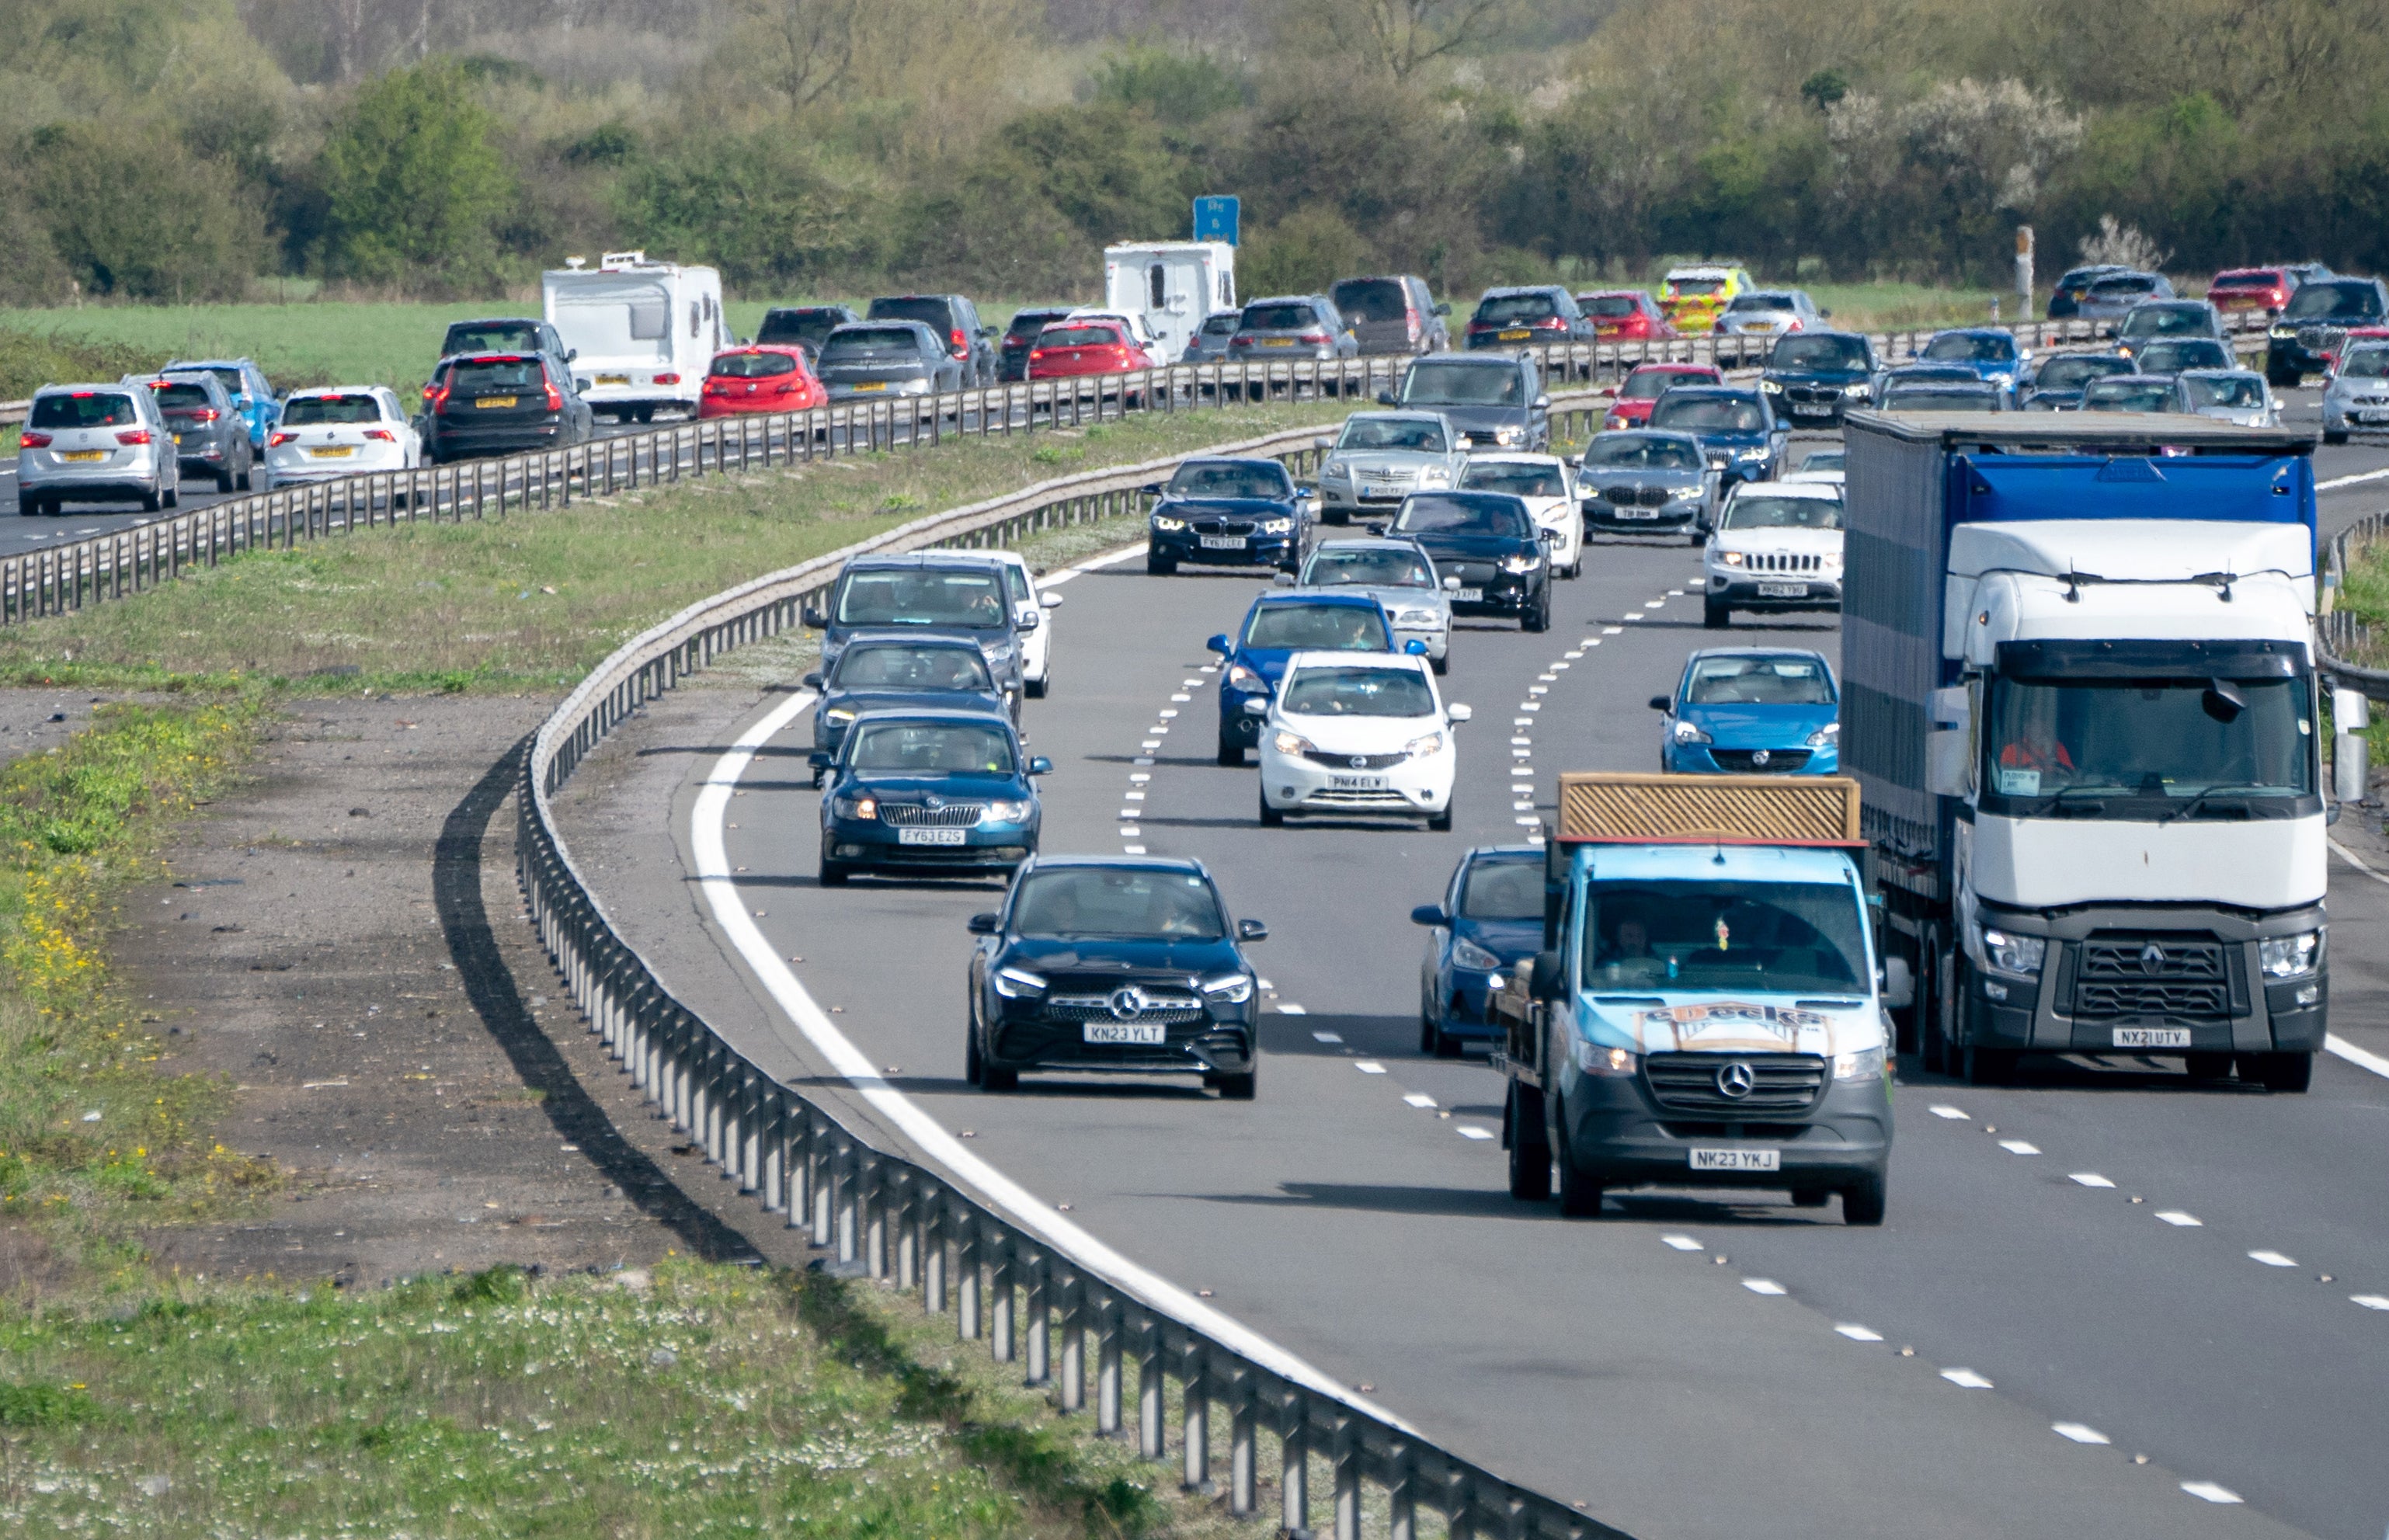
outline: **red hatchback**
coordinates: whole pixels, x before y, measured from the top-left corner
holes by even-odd
[[[1597,339],[1603,342],[1670,339],[1678,335],[1648,292],[1632,289],[1581,292],[1577,297],[1581,311],[1594,322]]]
[[[2227,312],[2260,310],[2269,316],[2278,315],[2285,308],[2296,286],[2291,274],[2280,268],[2249,268],[2218,272],[2210,283],[2207,298],[2218,310]]]
[[[1658,397],[1667,389],[1680,385],[1724,385],[1724,375],[1713,365],[1679,363],[1657,363],[1636,367],[1617,388],[1617,395],[1603,424],[1605,430],[1641,427],[1646,426]]]
[[[1027,377],[1032,381],[1065,377],[1127,373],[1155,368],[1155,361],[1129,337],[1119,323],[1100,320],[1050,322],[1036,338],[1028,355]]]
[[[747,346],[718,353],[711,361],[700,397],[699,418],[713,418],[757,413],[784,413],[809,410],[827,404],[826,390],[812,371],[800,345]]]

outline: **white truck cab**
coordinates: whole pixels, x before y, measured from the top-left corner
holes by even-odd
[[[723,312],[720,275],[714,268],[649,261],[643,250],[606,252],[594,271],[577,258],[543,274],[543,314],[575,355],[573,368],[583,399],[599,413],[611,412],[619,421],[650,422],[658,407],[696,413],[713,354],[733,341]]]
[[[1138,318],[1156,344],[1156,363],[1175,364],[1211,313],[1238,309],[1234,272],[1234,248],[1220,242],[1125,243],[1105,248],[1105,307]]]

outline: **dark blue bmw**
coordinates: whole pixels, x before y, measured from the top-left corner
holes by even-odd
[[[1421,1051],[1443,1058],[1458,1057],[1466,1040],[1492,1040],[1502,1029],[1488,1023],[1488,999],[1512,969],[1530,960],[1542,946],[1545,858],[1539,846],[1477,846],[1464,855],[1449,882],[1443,903],[1414,908],[1412,921],[1431,930],[1421,971]]]
[[[1290,656],[1297,651],[1333,650],[1387,652],[1395,650],[1391,622],[1378,601],[1368,592],[1298,592],[1291,593],[1265,593],[1255,601],[1237,633],[1214,635],[1206,645],[1223,659],[1220,687],[1217,762],[1225,765],[1242,765],[1246,750],[1257,744],[1261,722]],[[1424,654],[1425,642],[1414,639],[1406,645]]]
[[[1160,499],[1149,514],[1147,571],[1157,576],[1174,573],[1180,564],[1273,566],[1290,572],[1297,567],[1308,532],[1318,513],[1315,489],[1297,485],[1283,463],[1268,458],[1193,459],[1182,463],[1169,482],[1145,488]]]
[[[1068,857],[1031,859],[1016,875],[1002,910],[972,916],[968,928],[980,938],[969,961],[966,1075],[984,1090],[1010,1090],[1028,1070],[1195,1075],[1227,1100],[1251,1101],[1257,1092],[1257,977],[1238,944],[1266,939],[1267,928],[1250,918],[1232,923],[1208,872],[1195,860],[1130,858]]]
[[[1036,852],[1042,811],[1030,778],[1051,772],[1049,759],[1025,757],[1016,728],[1003,715],[950,710],[868,712],[850,725],[838,752],[814,751],[810,760],[827,781],[820,803],[821,836],[819,879],[824,886],[843,885],[856,872],[898,872],[912,875],[1011,873]]]

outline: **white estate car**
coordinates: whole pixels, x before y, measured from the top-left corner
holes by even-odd
[[[1844,576],[1844,505],[1842,486],[1819,482],[1760,482],[1741,483],[1729,497],[1704,548],[1705,625],[1712,630],[1728,627],[1732,610],[1769,613],[1840,608]]]
[[[422,458],[420,436],[393,390],[381,385],[318,388],[292,392],[286,400],[279,423],[268,437],[264,468],[267,490],[354,475],[417,469]]]
[[[1533,515],[1554,577],[1572,579],[1581,575],[1584,543],[1584,529],[1578,490],[1572,469],[1566,461],[1553,454],[1519,452],[1480,453],[1471,454],[1459,484],[1461,490],[1505,493],[1522,498]]]
[[[1063,594],[1040,591],[1027,560],[1016,552],[1001,551],[989,553],[1003,568],[1005,596],[1013,607],[1016,625],[1029,621],[1028,629],[1017,632],[1021,655],[1024,689],[1029,698],[1043,698],[1048,693],[1052,674],[1053,611],[1064,602]]]
[[[1278,826],[1288,813],[1425,815],[1430,829],[1447,832],[1452,825],[1451,801],[1456,770],[1455,728],[1472,715],[1467,705],[1442,703],[1428,659],[1416,655],[1306,651],[1294,654],[1258,735],[1261,824]]]

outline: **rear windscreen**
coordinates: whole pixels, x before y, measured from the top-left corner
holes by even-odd
[[[1045,328],[1068,314],[1066,311],[1030,311],[1016,312],[1007,327],[1007,340],[1031,344],[1040,337]]]
[[[1298,331],[1319,325],[1312,308],[1306,304],[1257,305],[1246,307],[1243,316],[1242,328],[1254,331]]]
[[[185,411],[200,409],[210,405],[210,398],[204,388],[195,384],[162,384],[153,388],[154,396],[162,409],[170,411]]]
[[[448,329],[442,347],[443,354],[508,350],[535,350],[539,345],[538,325],[527,320],[456,324]]]
[[[1654,400],[1674,386],[1690,383],[1698,384],[1720,383],[1721,377],[1706,370],[1694,375],[1669,370],[1638,369],[1629,375],[1619,390],[1619,398],[1629,400]]]
[[[1519,462],[1474,461],[1463,474],[1463,490],[1491,491],[1521,497],[1562,497],[1567,495],[1565,479],[1559,465]]]
[[[1338,282],[1330,291],[1330,299],[1347,317],[1375,322],[1407,322],[1410,312],[1409,299],[1400,282],[1389,279],[1367,279]]]
[[[545,382],[543,367],[535,358],[459,362],[450,372],[450,391],[464,397],[543,391]]]
[[[1404,503],[1393,527],[1399,534],[1471,534],[1524,541],[1535,538],[1532,520],[1523,503],[1503,500],[1413,495]]]
[[[2049,390],[2077,389],[2090,380],[2113,374],[2127,374],[2135,371],[2131,361],[2111,355],[2068,355],[2050,360],[2040,368],[2035,381],[2035,388]]]
[[[1476,309],[1474,319],[1480,323],[1494,324],[1546,320],[1559,314],[1557,304],[1550,295],[1539,293],[1486,297]]]
[[[285,426],[366,424],[378,423],[383,419],[380,403],[373,397],[365,395],[295,397],[287,402],[281,420]]]
[[[747,379],[780,376],[794,373],[797,367],[797,361],[792,355],[781,352],[744,351],[718,355],[712,362],[709,372],[714,376]]]
[[[50,429],[128,426],[139,422],[136,406],[129,396],[116,393],[72,393],[40,397],[32,406],[28,426]]]
[[[1721,292],[1726,287],[1727,280],[1721,277],[1706,277],[1690,276],[1667,279],[1666,285],[1678,298],[1697,298],[1713,296]]]
[[[1048,326],[1035,340],[1041,349],[1056,349],[1125,345],[1118,331],[1108,326],[1086,325]]]
[[[941,335],[953,328],[948,302],[935,298],[884,298],[872,300],[865,319],[874,320],[907,320],[920,322]]]
[[[840,329],[830,337],[823,348],[824,361],[916,356],[920,350],[919,335],[909,327],[885,326],[851,326]]]
[[[1584,312],[1597,319],[1620,319],[1632,317],[1639,312],[1634,296],[1595,296],[1580,299],[1579,306]]]
[[[1652,426],[1694,432],[1757,432],[1767,426],[1765,413],[1757,402],[1726,397],[1684,396],[1662,399],[1653,411]]]

